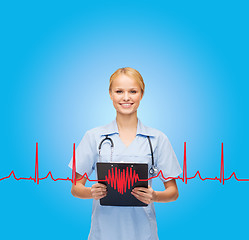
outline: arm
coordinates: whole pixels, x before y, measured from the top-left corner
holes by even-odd
[[[178,197],[179,195],[178,190],[175,179],[173,179],[167,182],[164,182],[165,190],[163,191],[155,191],[149,186],[146,188],[139,187],[135,188],[132,190],[132,194],[139,200],[147,204],[151,203],[152,202],[168,202],[175,201]]]
[[[106,187],[104,184],[98,183],[93,184],[92,187],[85,187],[85,182],[86,184],[87,179],[85,176],[84,178],[78,181],[76,181],[76,185],[74,184],[72,184],[71,192],[73,196],[78,198],[85,199],[89,199],[93,198],[96,200],[97,200],[106,196],[107,192],[106,191]],[[82,175],[76,173],[76,179],[78,179],[82,178]]]
[[[155,194],[154,195],[153,201],[158,202],[169,202],[177,200],[179,194],[177,186],[175,179],[172,179],[172,180],[165,182],[164,181],[165,190],[163,191],[154,191]]]
[[[76,181],[76,185],[73,183],[71,188],[71,192],[74,197],[85,199],[91,199],[92,197],[91,191],[91,187],[85,187],[85,182],[86,184],[87,179],[85,176],[84,178],[78,181]],[[82,178],[82,175],[76,173],[76,179],[78,179]]]

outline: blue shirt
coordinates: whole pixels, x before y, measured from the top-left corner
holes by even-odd
[[[155,164],[159,171],[162,170],[164,177],[177,177],[182,171],[172,147],[166,135],[162,132],[156,129],[143,125],[139,119],[138,120],[136,137],[128,147],[123,143],[119,135],[116,119],[110,123],[104,126],[97,127],[87,131],[82,139],[75,152],[76,160],[76,172],[83,175],[87,172],[88,178],[96,167],[97,161],[110,162],[111,150],[110,141],[104,141],[101,150],[101,157],[99,160],[98,148],[100,141],[108,134],[112,139],[114,144],[114,148],[112,157],[112,161],[117,162],[121,162],[148,163],[148,169],[151,169],[151,152],[147,136],[150,137],[152,145]],[[133,207],[101,206],[99,200],[93,199],[91,225],[91,229],[89,235],[88,240],[125,240],[129,239],[146,240],[158,240],[156,217],[154,203],[150,203],[147,207]],[[72,168],[73,157],[68,166]],[[147,183],[152,186],[152,179]],[[164,182],[167,181],[160,176],[161,180]],[[97,179],[97,172],[95,171],[95,179]],[[148,179],[152,176],[148,175]]]

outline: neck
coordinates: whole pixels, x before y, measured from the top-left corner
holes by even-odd
[[[119,130],[128,130],[137,129],[138,118],[137,117],[137,112],[133,113],[135,114],[129,115],[124,115],[117,113],[116,120]]]

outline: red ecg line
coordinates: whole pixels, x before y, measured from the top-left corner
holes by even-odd
[[[138,174],[136,174],[135,169],[133,173],[132,170],[132,168],[128,168],[128,167],[121,172],[119,168],[117,172],[117,168],[116,166],[114,172],[112,167],[112,171],[108,170],[108,176],[105,177],[105,181],[107,181],[115,190],[117,187],[118,192],[122,194],[125,192],[126,192],[127,186],[128,184],[128,189],[130,189],[139,179]]]
[[[162,178],[166,180],[173,179],[181,179],[186,185],[188,180],[196,178],[198,174],[200,180],[204,181],[207,180],[216,180],[223,184],[224,186],[224,182],[230,179],[234,176],[235,180],[240,181],[238,182],[245,181],[249,181],[249,179],[238,179],[234,171],[228,178],[224,178],[224,161],[223,146],[223,142],[221,145],[221,158],[220,173],[220,177],[210,178],[202,178],[199,171],[197,171],[195,175],[192,177],[187,177],[187,171],[186,150],[186,142],[184,142],[184,151],[183,172],[183,177],[177,176],[179,177],[169,177],[165,178],[162,171],[158,171],[160,172],[155,176],[148,179],[140,179],[142,180],[137,179],[136,175],[132,176],[132,180],[134,177],[134,181],[146,181],[157,177],[161,174]],[[38,156],[38,143],[36,143],[36,150],[35,171],[35,178],[31,177],[27,178],[22,178],[24,177],[17,178],[13,170],[11,172],[8,176],[1,178],[0,177],[0,181],[10,178],[13,174],[14,179],[19,181],[20,180],[31,180],[38,184],[42,180],[46,179],[50,176],[53,181],[59,181],[57,180],[66,181],[70,181],[74,184],[76,185],[76,181],[79,181],[86,177],[88,181],[107,181],[105,180],[92,180],[88,178],[87,173],[86,173],[80,178],[76,179],[76,169],[75,148],[75,142],[73,145],[73,159],[72,174],[72,178],[70,179],[69,177],[65,178],[57,178],[55,179],[52,175],[51,171],[49,171],[47,175],[45,177],[41,178],[39,177]],[[117,184],[118,187],[121,186],[119,181],[116,183],[112,182],[114,185]],[[122,179],[125,178],[126,175],[122,175]],[[114,174],[109,180],[113,178]],[[129,180],[128,183],[129,185]]]

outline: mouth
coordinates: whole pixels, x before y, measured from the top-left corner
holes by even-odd
[[[120,105],[124,108],[129,108],[134,104],[132,103],[120,103]]]

